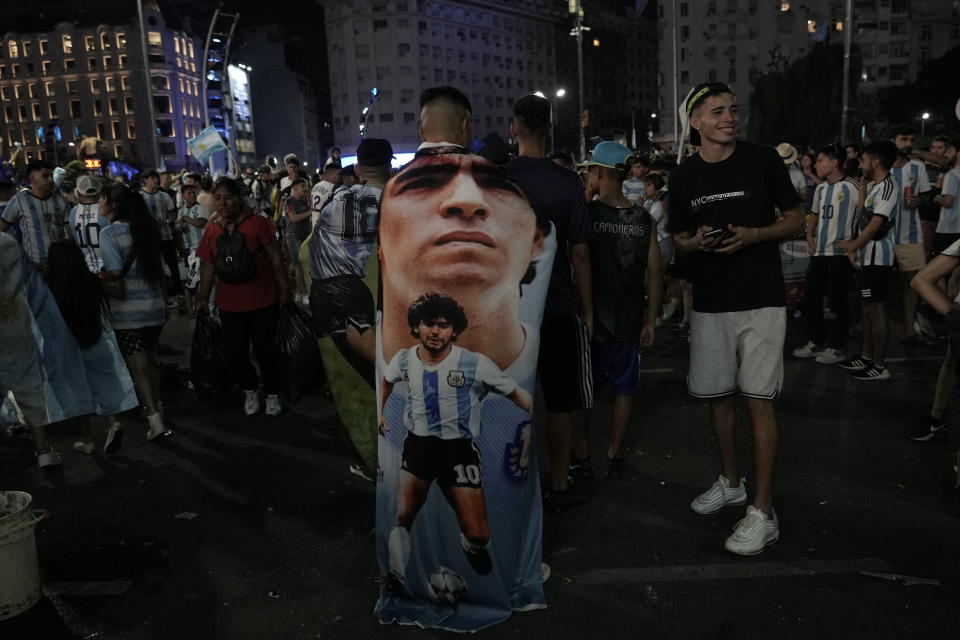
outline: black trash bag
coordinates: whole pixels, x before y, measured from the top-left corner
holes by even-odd
[[[324,380],[323,367],[317,339],[310,316],[294,304],[287,304],[280,307],[277,328],[277,343],[280,349],[279,368],[281,379],[280,391],[287,401],[294,404],[306,395],[319,390]]]
[[[224,350],[222,328],[219,322],[209,313],[200,313],[197,317],[190,357],[191,369],[190,374],[194,390],[200,400],[204,402],[215,402],[221,400],[229,394],[235,384],[230,373],[231,369]]]

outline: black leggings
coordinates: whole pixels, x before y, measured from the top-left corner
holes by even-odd
[[[849,322],[848,295],[851,288],[853,270],[846,255],[842,256],[816,256],[811,258],[806,276],[806,288],[803,303],[803,314],[809,331],[809,340],[819,347],[843,349],[846,345]],[[837,317],[830,327],[823,317],[823,297],[829,298],[831,312]]]
[[[279,378],[276,337],[279,306],[275,304],[265,308],[243,312],[219,311],[223,330],[224,344],[234,377],[244,390],[255,390],[262,384],[264,393],[269,395],[278,393]],[[251,342],[260,372],[260,384],[251,362],[250,355]]]
[[[164,240],[161,244],[161,252],[168,269],[171,273],[171,281],[175,291],[179,296],[183,291],[183,287],[180,275],[176,241],[174,240]]]

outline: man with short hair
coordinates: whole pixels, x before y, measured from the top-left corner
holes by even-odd
[[[850,290],[853,272],[847,256],[840,248],[840,244],[850,239],[858,205],[859,189],[857,182],[843,175],[842,152],[834,144],[818,150],[814,167],[817,174],[824,180],[815,189],[807,232],[807,242],[811,258],[806,275],[806,286],[803,304],[803,316],[807,326],[809,339],[806,345],[793,351],[792,356],[799,358],[814,358],[819,364],[835,364],[842,361],[847,338],[849,317],[847,298]],[[824,315],[823,302],[825,297],[829,299],[830,308],[835,318],[828,328]]]
[[[894,235],[896,264],[903,282],[903,335],[900,341],[907,345],[916,345],[922,342],[916,334],[915,323],[918,319],[916,313],[918,302],[918,295],[909,285],[910,281],[926,263],[924,252],[923,235],[918,208],[923,201],[929,198],[930,185],[924,164],[911,158],[915,130],[911,125],[901,124],[892,129],[890,138],[897,150],[897,156],[890,173],[900,192],[899,204],[900,210],[895,214],[896,224]]]
[[[151,215],[157,223],[161,239],[161,250],[164,261],[170,273],[171,281],[175,292],[178,296],[184,292],[179,270],[179,262],[177,256],[176,245],[171,227],[177,216],[177,210],[173,201],[168,194],[160,189],[160,173],[155,170],[148,170],[141,175],[141,194]]]
[[[520,98],[514,104],[510,133],[518,141],[518,157],[504,165],[504,172],[520,185],[537,216],[551,222],[556,231],[557,255],[553,262],[540,333],[538,376],[543,391],[547,412],[547,435],[551,486],[544,493],[544,508],[549,512],[561,512],[574,505],[579,500],[568,492],[568,469],[570,465],[576,414],[592,407],[593,401],[590,359],[590,341],[593,321],[589,241],[591,229],[581,182],[576,174],[558,165],[546,157],[546,148],[551,129],[551,103],[545,98],[532,94]],[[587,475],[590,463],[585,438],[575,463],[579,472]]]
[[[472,138],[472,108],[468,99],[460,90],[450,86],[440,86],[425,89],[420,96],[420,123],[418,133],[422,143],[417,150],[435,146],[457,146],[469,149]]]
[[[271,211],[270,195],[274,182],[274,176],[271,168],[267,165],[263,165],[259,167],[256,177],[251,184],[251,191],[254,202],[254,209],[256,213],[270,217]]]
[[[854,239],[841,243],[841,248],[854,266],[859,268],[858,285],[862,306],[860,355],[838,364],[842,368],[852,372],[851,377],[859,381],[879,381],[891,378],[885,362],[888,333],[885,305],[887,301],[890,272],[895,260],[897,217],[902,211],[902,191],[891,173],[899,151],[891,141],[877,141],[866,146],[861,156],[860,204],[862,208],[857,224],[858,234]]]
[[[185,290],[186,311],[190,317],[195,317],[197,311],[196,306],[196,293],[200,280],[201,262],[196,253],[203,235],[203,231],[210,217],[209,210],[197,201],[198,186],[191,184],[187,184],[181,189],[184,200],[184,206],[179,209],[177,223],[183,235],[185,249],[187,256],[188,275]]]
[[[326,160],[325,164],[329,164],[332,163],[338,166],[341,166],[341,149],[338,147],[332,147],[330,151],[330,157]]]
[[[693,311],[691,315],[689,391],[695,397],[708,401],[722,468],[720,478],[690,504],[695,513],[710,514],[726,505],[744,505],[748,498],[740,473],[736,442],[736,416],[733,396],[738,392],[744,397],[752,428],[756,488],[754,500],[724,546],[730,552],[753,556],[778,539],[779,525],[773,506],[773,485],[778,436],[775,403],[783,383],[783,349],[786,327],[785,290],[779,255],[779,243],[798,234],[804,228],[802,201],[794,188],[782,159],[774,149],[737,139],[737,99],[727,84],[712,82],[694,87],[684,104],[685,120],[691,128],[690,140],[701,149],[676,168],[670,178],[671,208],[669,222],[676,249],[689,255],[693,287]]]
[[[27,164],[26,171],[30,184],[30,189],[16,194],[7,204],[0,216],[0,233],[6,232],[15,224],[18,228],[21,245],[28,258],[44,273],[48,247],[53,242],[66,237],[66,228],[71,204],[56,191],[53,179],[53,165],[45,160],[34,160]]]
[[[954,243],[960,239],[960,179],[960,137],[950,141],[943,151],[944,161],[948,163],[946,172],[939,176],[940,187],[932,200],[933,205],[939,207],[938,214],[938,223],[936,227],[933,248],[933,254],[937,255],[941,253]]]
[[[76,194],[78,198],[78,204],[74,206],[69,215],[69,225],[74,241],[83,253],[87,266],[92,273],[99,275],[103,268],[103,264],[100,252],[99,236],[102,229],[111,223],[101,214],[99,202],[101,190],[101,182],[93,175],[83,175],[78,178],[76,188]]]
[[[919,215],[923,232],[924,254],[930,259],[940,251],[935,252],[934,241],[939,220],[940,206],[933,201],[941,191],[943,175],[952,168],[952,163],[948,162],[946,156],[949,139],[946,135],[938,135],[932,140],[929,152],[919,151],[915,153],[924,161],[927,172],[928,181],[932,186],[929,195],[929,199],[924,199],[919,208]]]
[[[339,171],[339,175],[342,182],[345,187],[349,188],[358,183],[358,178],[356,174],[356,166],[353,164],[345,166]]]
[[[341,187],[335,190],[321,211],[310,238],[309,246],[312,283],[309,298],[317,335],[329,335],[346,360],[373,386],[375,365],[375,304],[370,290],[363,281],[370,257],[375,247],[379,222],[379,201],[390,174],[392,147],[386,139],[367,138],[357,146],[357,168],[361,183],[349,188]]]

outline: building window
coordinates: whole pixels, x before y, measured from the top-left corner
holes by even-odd
[[[121,138],[120,129],[120,121],[111,121],[111,128],[112,138],[116,140]]]
[[[8,86],[0,86],[0,99],[5,100],[3,101],[9,100]]]
[[[66,92],[72,95],[77,94],[77,81],[73,80],[66,80],[65,82]]]
[[[45,75],[49,75],[52,63],[51,61],[43,61],[41,67],[42,65],[42,74]]]
[[[683,17],[687,17],[688,15],[688,3],[685,2],[680,4],[680,16]]]
[[[4,107],[4,112],[5,122],[10,123],[14,123],[14,115],[13,111],[12,106],[8,105]]]
[[[96,126],[97,128],[97,136],[102,139],[106,138],[105,130],[105,126],[103,122],[98,122]]]
[[[162,35],[158,32],[152,31],[148,33],[148,42],[149,46],[154,47],[162,47]]]
[[[97,58],[93,57],[89,57],[91,58],[88,58],[88,71],[95,71],[97,66]]]
[[[45,95],[51,98],[54,94],[53,83],[51,82],[46,82],[44,83],[45,91]]]
[[[34,121],[40,121],[41,117],[40,105],[37,103],[33,103],[31,106],[31,110]]]
[[[194,48],[193,43],[192,41],[188,41],[188,54],[190,58],[195,58]],[[195,67],[196,66],[192,65],[194,71],[195,71]]]
[[[115,79],[112,77],[107,77],[104,79],[105,89],[108,92],[112,92],[116,90],[115,83]]]
[[[127,39],[125,33],[120,32],[116,34],[116,44],[118,49],[125,49],[127,45]]]
[[[127,63],[128,57],[126,54],[119,54],[118,57],[118,65],[117,65],[119,69],[123,69],[127,67]]]
[[[102,102],[100,99],[96,99],[93,101],[94,109],[94,116],[103,116],[103,111]]]
[[[112,48],[112,44],[110,35],[106,32],[102,32],[100,36],[100,41],[101,49],[108,50]]]
[[[33,98],[37,97],[36,85],[32,83],[28,85],[28,97]]]
[[[403,120],[405,124],[410,124],[414,122],[415,122],[415,113],[405,112],[403,115]]]
[[[19,57],[19,46],[17,42],[13,40],[8,41],[8,51],[10,59],[15,59]]]
[[[49,118],[53,119],[58,117],[58,113],[57,104],[54,102],[50,102],[48,105],[48,112]]]
[[[173,122],[170,120],[164,119],[155,121],[157,134],[162,137],[174,137],[174,133]]]
[[[136,139],[136,130],[135,121],[131,120],[127,120],[127,137],[131,139]]]
[[[103,69],[105,70],[109,69],[110,66],[112,62],[112,56],[104,56],[103,59]]]
[[[689,71],[687,70],[682,70],[681,73],[681,81],[684,85],[685,84],[689,83]]]
[[[124,96],[124,112],[129,115],[134,113],[133,98],[130,96]]]
[[[90,92],[94,94],[98,94],[99,92],[99,87],[96,79],[95,78],[91,78],[89,82],[90,84]]]
[[[118,111],[118,105],[116,97],[109,97],[108,100],[108,111],[109,115],[117,115]]]
[[[26,122],[28,119],[27,113],[25,105],[20,104],[22,105],[18,105],[18,113],[20,122]]]
[[[121,79],[121,89],[125,91],[130,89],[129,80],[129,76],[121,76],[120,81]]]
[[[39,41],[39,50],[41,55],[47,55],[49,48],[49,44],[48,40],[43,39]]]
[[[379,117],[381,123],[388,122],[393,122],[394,118],[392,113],[381,113]]]
[[[155,112],[159,114],[166,114],[173,113],[170,98],[169,96],[158,95],[153,97],[155,109]]]
[[[27,41],[22,41],[22,53],[23,57],[29,57],[31,54],[31,42]]]
[[[681,40],[684,41],[688,40],[690,36],[690,27],[684,24],[681,28]],[[599,41],[597,41],[597,46],[599,46]]]
[[[68,59],[64,59],[64,69],[67,70],[72,70],[76,68],[76,66],[75,59],[70,58]]]
[[[62,48],[64,54],[73,54],[73,43],[71,35],[62,35]]]
[[[162,90],[169,90],[169,79],[165,76],[160,75],[152,76],[152,83],[155,89]]]
[[[16,99],[20,99],[23,97],[22,92],[22,85],[15,85],[14,88],[14,95]]]

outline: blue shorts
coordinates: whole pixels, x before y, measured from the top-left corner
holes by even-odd
[[[593,341],[591,348],[591,354],[594,384],[594,388],[598,389],[608,382],[612,385],[615,394],[621,396],[633,395],[638,390],[639,384],[640,356],[637,341],[615,341],[609,342]]]

